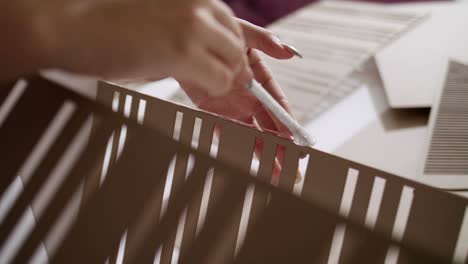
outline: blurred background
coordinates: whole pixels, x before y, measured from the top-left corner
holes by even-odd
[[[306,5],[318,1],[310,0],[223,0],[229,4],[236,14],[239,17],[261,26],[265,26],[286,15]],[[420,2],[429,2],[429,0],[365,0],[365,2],[387,3]]]

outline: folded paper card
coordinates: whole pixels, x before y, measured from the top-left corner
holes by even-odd
[[[425,145],[424,154],[422,161],[420,180],[431,185],[442,188],[451,189],[468,189],[468,65],[453,61],[449,63],[445,80],[440,85],[443,87],[436,96],[436,102],[431,111],[431,116],[429,124],[429,136]]]
[[[156,99],[103,82],[97,92],[98,102],[88,100],[40,77],[32,77],[0,86],[0,170],[1,216],[0,229],[0,262],[101,263],[234,263],[307,263],[432,263],[465,262],[467,254],[468,224],[466,215],[468,200],[442,191],[306,147],[302,147],[284,139],[205,113]],[[273,166],[278,147],[285,150],[277,186],[271,185]],[[300,185],[295,184],[297,167],[304,160],[308,163]],[[261,147],[260,153],[254,154],[255,145]]]
[[[406,4],[397,7],[399,11],[414,12],[430,12],[430,17],[405,35],[391,43],[375,56],[390,105],[396,108],[432,107],[435,97],[439,92],[448,66],[448,60],[453,59],[461,62],[468,63],[468,36],[467,32],[468,22],[467,16],[468,10],[468,3],[459,1],[451,2]]]

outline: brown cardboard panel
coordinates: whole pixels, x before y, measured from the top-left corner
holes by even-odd
[[[36,227],[26,240],[26,242],[18,252],[14,261],[14,262],[19,263],[27,262],[28,258],[32,256],[39,245],[47,234],[53,227],[53,226],[58,224],[57,221],[60,215],[64,210],[72,196],[76,191],[83,180],[83,175],[94,174],[99,167],[96,167],[95,161],[97,157],[104,154],[104,149],[100,148],[110,135],[111,130],[106,126],[99,126],[100,130],[91,140],[81,156],[81,159],[75,163],[73,168],[66,178],[64,183],[60,186],[54,195],[52,200],[40,214],[36,214]],[[58,145],[63,142],[57,142]]]
[[[464,214],[466,205],[463,201],[459,200],[455,201],[440,193],[427,192],[415,190],[412,208],[407,225],[407,230],[403,239],[403,243],[414,243],[429,250],[442,259],[450,259],[454,251]]]
[[[147,227],[148,223],[157,225],[160,220],[161,209],[163,201],[163,196],[164,186],[166,183],[166,177],[163,177],[161,184],[155,192],[153,196],[146,204],[146,208],[142,214],[128,229],[124,257],[126,263],[128,258],[141,241],[141,237]],[[161,108],[154,104],[147,104],[144,113],[143,123],[156,128],[165,135],[172,137],[174,129],[176,113],[175,108]],[[102,83],[102,88],[98,90],[98,100],[105,103],[108,107],[112,107],[112,102],[107,99],[105,95],[100,93],[102,90],[106,91],[110,91],[112,95],[107,95],[107,97],[111,96],[116,92],[112,85]],[[132,94],[133,100],[131,114],[133,119],[135,113],[138,113],[135,101],[141,103],[143,99],[137,94]],[[119,93],[119,97],[125,97],[126,93]],[[146,118],[159,115],[159,119]],[[151,232],[150,237],[155,238],[155,234]],[[167,175],[167,165],[166,170],[163,175]]]
[[[314,262],[323,263],[337,253],[341,263],[382,263],[390,252],[389,248],[399,248],[397,259],[402,263],[450,262],[461,232],[467,200],[439,190],[309,148],[297,146],[286,140],[219,117],[152,98],[108,84],[102,84],[98,96],[99,103],[90,101],[43,80],[33,82],[43,89],[42,105],[50,99],[60,106],[65,100],[76,104],[75,114],[48,150],[25,186],[25,191],[15,203],[0,227],[6,237],[19,222],[18,212],[22,211],[43,188],[41,183],[58,163],[58,156],[66,156],[70,139],[81,130],[80,124],[92,111],[94,120],[91,136],[82,153],[76,154],[77,159],[39,215],[31,233],[26,235],[18,251],[12,252],[15,262],[28,262],[40,243],[52,236],[59,240],[57,249],[47,248],[51,263],[101,263],[123,253],[125,263],[151,263],[160,249],[163,262],[174,261],[173,249],[180,247],[176,242],[179,223],[186,221],[181,233],[179,263],[307,263]],[[17,122],[4,123],[0,131],[13,131],[5,125],[17,128],[31,112],[45,120],[52,120],[57,111],[30,111],[39,109],[37,101],[30,100],[30,105],[17,104],[8,118]],[[118,144],[112,147],[114,160],[101,184],[101,176],[105,154],[110,134],[126,126],[126,138],[120,156]],[[245,240],[234,257],[241,223],[242,210],[248,186],[254,186]],[[302,194],[298,196],[292,194],[299,159],[303,152],[310,156]],[[62,220],[61,213],[69,208],[71,199],[84,181],[84,197],[78,214],[71,219]],[[271,185],[272,170],[278,145],[284,146],[286,150],[278,188]],[[207,176],[210,169],[214,170],[205,221],[199,225]],[[168,181],[168,165],[176,155],[174,174],[169,200],[163,200],[164,187]],[[254,145],[262,143],[257,176],[249,176],[254,156]],[[125,106],[126,96],[131,96],[132,104],[118,110],[119,114],[111,111],[115,91],[119,93],[120,105]],[[16,145],[24,145],[22,141],[1,139],[5,145],[0,151],[6,157],[5,149],[15,149]],[[220,128],[218,154],[215,158],[211,156],[215,147],[213,142],[215,126]],[[33,130],[22,133],[38,140],[46,125],[40,130]],[[341,247],[335,247],[337,230],[344,226]],[[68,229],[58,235],[53,230],[67,220]],[[118,247],[124,232],[128,234],[125,248]],[[180,129],[176,127],[176,115],[183,115]],[[26,156],[36,142],[31,141],[22,156]],[[192,138],[198,139],[198,149],[191,148]],[[16,167],[21,166],[26,157],[16,160]],[[200,135],[194,135],[196,122],[199,126]],[[36,86],[26,88],[25,97]],[[143,102],[147,102],[145,111],[140,111]],[[179,142],[171,139],[179,132]]]
[[[12,91],[14,86],[17,82],[17,80],[12,81],[6,82],[1,84],[0,91],[0,105],[4,103],[5,99],[9,96],[10,92]]]
[[[349,168],[342,162],[336,162],[336,158],[322,153],[316,153],[312,152],[311,155],[307,169],[302,193],[302,197],[307,200],[317,201],[334,211],[338,212],[339,209],[346,178],[347,172]]]
[[[334,228],[336,223],[336,219],[328,217],[322,212],[313,210],[308,210],[306,205],[302,203],[297,203],[292,199],[283,194],[276,194],[275,193],[272,198],[265,211],[253,229],[252,233],[247,236],[245,244],[235,263],[315,263],[327,243]]]
[[[367,208],[369,201],[364,196],[369,196],[369,185],[376,175],[382,175],[386,182],[381,204],[376,222],[376,230],[387,229],[386,233],[390,236],[394,220],[391,216],[395,217],[400,196],[398,192],[402,189],[404,183],[408,183],[406,180],[389,176],[385,173],[362,166],[358,164],[354,164],[338,158],[316,152],[309,149],[305,152],[311,153],[311,160],[307,174],[305,178],[303,197],[310,200],[318,199],[325,203],[328,207],[337,211],[340,203],[347,171],[350,168],[363,169],[361,173],[365,179],[360,178],[357,187],[358,190],[363,189],[362,182],[366,182],[367,188],[367,192],[356,192],[365,195],[357,200],[352,206],[359,208],[361,218],[364,218],[363,213]],[[276,142],[284,144],[288,144],[288,142],[283,142],[264,133],[261,138],[266,138],[265,143],[266,146],[273,146],[270,142]],[[255,191],[252,208],[255,208],[256,203],[262,203],[261,200],[266,202],[267,196],[263,195],[263,199],[255,199],[259,194],[257,189]],[[259,169],[259,175],[262,176],[262,170],[271,170],[272,164],[270,165],[260,162]],[[322,170],[323,175],[316,176],[316,183],[314,177],[310,177],[314,167],[319,168],[313,173],[320,173]],[[252,209],[249,225],[249,231],[252,224],[252,220],[257,212],[259,211]],[[274,156],[275,147],[270,147],[269,155]],[[382,253],[386,253],[386,249],[381,248]],[[252,134],[256,134],[256,131],[251,131]],[[290,166],[289,161],[285,165]],[[232,126],[238,126],[236,123]],[[288,159],[294,160],[292,157]]]
[[[144,235],[140,242],[128,259],[128,263],[142,263],[147,260],[154,258],[154,251],[160,247],[164,241],[166,241],[176,229],[181,215],[187,204],[196,193],[202,190],[201,185],[204,181],[210,165],[207,161],[201,158],[197,162],[198,166],[195,166],[192,172],[185,183],[180,190],[180,192],[172,196],[171,197],[165,214],[158,225],[151,223],[147,228],[147,236]]]
[[[243,195],[246,189],[246,183],[239,180],[234,177],[225,178],[226,180],[222,186],[222,190],[216,201],[212,201],[211,206],[207,213],[207,217],[205,222],[204,227],[195,241],[191,251],[190,250],[179,263],[232,263],[234,248],[231,248],[235,243],[232,230],[233,219],[237,221],[240,207],[241,208]],[[218,174],[213,177],[219,177],[222,175]],[[222,244],[218,242],[223,241]]]
[[[301,195],[305,200],[312,201],[317,201],[333,212],[338,213],[345,184],[346,176],[349,169],[346,165],[335,162],[332,157],[323,155],[314,155],[310,153],[310,157],[304,180],[303,190]],[[328,252],[331,251],[331,242],[334,234],[329,232],[323,235],[330,236],[324,241],[326,241],[324,253],[317,256],[317,263],[326,263],[329,256]]]
[[[129,131],[126,147],[126,152],[121,156],[120,160],[112,170],[102,185],[99,192],[94,195],[80,217],[74,225],[53,259],[54,263],[62,263],[72,261],[76,263],[91,262],[104,262],[107,256],[119,241],[121,236],[135,215],[142,209],[144,202],[149,196],[154,187],[159,185],[165,169],[164,164],[168,164],[173,155],[172,151],[162,152],[158,151],[159,148],[167,148],[170,144],[164,142],[153,136],[150,132],[134,134]],[[134,162],[135,157],[138,157],[139,163]],[[76,248],[82,248],[84,251],[77,251]],[[93,237],[92,241],[86,238]],[[158,162],[153,161],[157,158]]]
[[[136,98],[137,97],[132,97],[133,100],[131,101],[130,112],[129,118],[135,121],[137,121],[138,117],[138,112],[140,105],[141,101]],[[115,247],[114,252],[109,258],[109,263],[114,263],[116,262],[118,257],[119,247],[117,247],[119,246]],[[127,233],[127,238],[128,240],[129,233],[133,232],[132,231],[130,228]],[[117,149],[115,146],[114,149]]]
[[[88,175],[84,182],[82,200],[85,201],[89,198],[94,191],[98,189],[100,183],[102,170],[103,170],[103,165],[105,161],[105,155],[102,155],[99,164],[101,164],[101,170],[93,174]],[[97,97],[102,98],[103,104],[110,106],[112,105],[113,96],[114,92],[110,89],[98,89],[97,93]],[[93,124],[91,132],[90,138],[95,138],[97,133],[99,133],[99,119],[97,116],[93,120]],[[113,164],[113,160],[111,158],[109,161],[109,165]]]
[[[110,153],[110,157],[108,163],[108,167],[110,168],[114,166],[117,160],[117,154],[119,145],[119,141],[121,136],[122,131],[122,127],[118,127],[113,131],[112,142],[111,140],[112,148]],[[113,110],[119,113],[123,114],[125,105],[125,101],[126,97],[123,95],[118,97],[117,104],[117,108]],[[98,188],[101,181],[102,174],[95,174],[96,178],[93,182],[92,188],[90,185],[86,186],[94,189],[89,190],[85,190],[85,192],[94,192]],[[110,96],[106,96],[106,94],[102,95],[98,94],[97,96],[104,96],[105,100],[109,102],[109,106],[113,107],[112,106],[114,100],[115,94],[111,93]],[[109,258],[110,263],[116,262],[118,248],[116,247],[113,254]],[[113,92],[110,89],[104,92],[104,93],[108,92]],[[103,166],[102,170],[104,170],[104,161],[102,162]],[[99,89],[100,94],[102,90],[107,90],[105,89]]]
[[[26,160],[32,149],[53,118],[55,113],[57,112],[64,102],[63,97],[60,93],[55,96],[51,97],[42,91],[42,86],[47,85],[43,81],[35,79],[36,80],[29,80],[29,85],[34,85],[35,89],[27,89],[27,92],[23,94],[15,106],[15,110],[8,115],[2,125],[0,132],[0,146],[2,146],[2,150],[0,154],[2,176],[0,180],[0,195],[7,187],[16,176],[21,166]],[[31,106],[37,105],[38,101],[48,102],[33,110]],[[14,141],[18,143],[15,144],[7,144]]]
[[[347,252],[349,253],[348,258],[339,260],[343,263],[386,263],[386,255],[387,251],[392,245],[391,241],[387,241],[380,239],[376,239],[372,235],[375,233],[366,234],[360,233],[353,229],[347,230],[349,236],[354,237],[355,244],[351,245],[353,250]],[[419,255],[418,263],[432,263],[430,258],[424,255]],[[400,247],[400,255],[406,254],[406,249]],[[407,254],[415,255],[417,253],[413,252]]]
[[[54,164],[56,164],[75,134],[84,122],[87,114],[82,112],[80,113],[75,113],[74,117],[70,121],[65,128],[61,136],[57,140],[46,155],[47,159],[42,162],[30,179],[25,185],[24,190],[18,198],[14,206],[6,217],[1,223],[0,228],[0,246],[6,241],[8,234],[12,231],[12,227],[19,221],[24,212],[31,204],[34,198],[52,171]]]

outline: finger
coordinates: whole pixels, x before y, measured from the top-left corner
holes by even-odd
[[[243,43],[241,44],[245,44],[244,42],[244,38],[243,31],[238,19],[235,18],[235,14],[234,14],[229,6],[223,2],[219,1],[214,1],[214,11],[213,13],[216,19],[223,25],[227,28],[231,30],[238,38],[240,38]]]
[[[229,92],[231,88],[234,76],[233,71],[223,63],[215,56],[214,56],[208,51],[200,49],[191,53],[183,67],[181,67],[177,77],[175,76],[178,81],[191,83],[195,84],[212,96],[221,96]]]
[[[288,101],[284,93],[277,82],[274,80],[271,72],[256,51],[252,49],[249,49],[248,52],[249,63],[252,70],[254,74],[255,78],[272,96],[287,112],[291,114],[291,109],[289,105]]]
[[[289,129],[283,124],[270,112],[262,105],[261,105],[254,111],[253,115],[262,129],[276,133],[280,136],[285,138],[289,140],[293,140],[293,135]]]
[[[283,108],[290,113],[291,111],[284,94],[279,87],[273,80],[269,71],[266,67],[262,62],[258,60],[251,65],[254,72],[255,77],[262,85]],[[254,114],[257,119],[262,127],[262,128],[276,132],[280,135],[288,139],[292,139],[292,134],[287,127],[283,124],[272,114],[263,106],[258,108]]]
[[[215,1],[214,15],[217,20],[225,27],[235,34],[239,38],[241,46],[245,49],[245,41],[243,31],[241,26],[239,22],[242,20],[235,18],[234,14],[228,5],[223,2],[219,1]],[[241,84],[245,84],[253,78],[253,74],[250,68],[246,54],[244,53],[241,57],[242,61],[237,70],[236,68],[236,78]]]
[[[279,59],[287,59],[292,58],[295,54],[274,35],[274,34],[267,30],[243,20],[239,20],[245,37],[247,47],[248,47],[260,50],[270,56]]]
[[[249,50],[249,58],[256,80],[260,82],[262,85],[283,108],[292,116],[291,108],[286,97],[284,93],[278,84],[272,77],[270,70],[268,68],[263,62],[255,50]],[[270,117],[272,121],[276,124],[276,128],[278,132],[284,131],[285,135],[290,133],[289,129],[268,111],[266,111]],[[267,120],[266,116],[264,120]]]
[[[223,63],[227,65],[230,68],[237,74],[240,70],[244,62],[245,54],[243,44],[238,37],[236,37],[234,33],[227,29],[216,20],[212,19],[211,21],[206,23],[202,28],[200,34],[205,46],[215,55],[221,59]]]

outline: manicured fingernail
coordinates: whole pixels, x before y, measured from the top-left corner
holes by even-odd
[[[293,46],[286,44],[283,43],[282,45],[289,51],[295,55],[296,56],[302,59],[303,57],[303,56],[299,51],[298,49]]]
[[[300,51],[296,48],[295,47],[288,44],[285,44],[279,37],[275,36],[272,37],[272,38],[274,42],[283,47],[287,49],[289,52],[302,59],[303,57]]]

